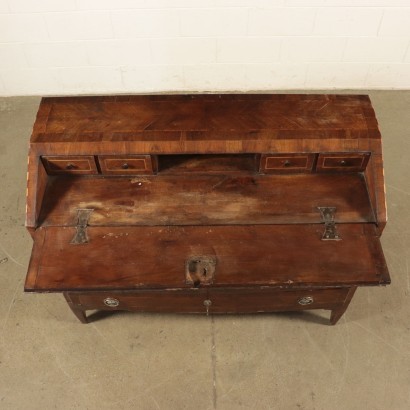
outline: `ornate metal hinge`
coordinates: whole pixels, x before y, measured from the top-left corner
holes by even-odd
[[[73,244],[81,244],[88,243],[87,227],[90,216],[93,211],[93,209],[77,209],[77,218],[76,233],[70,243]]]
[[[325,225],[325,230],[322,237],[322,240],[342,240],[337,231],[335,220],[336,207],[318,207],[321,214],[322,219]]]

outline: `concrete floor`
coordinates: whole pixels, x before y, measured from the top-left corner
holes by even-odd
[[[27,146],[39,98],[0,98],[0,409],[234,409],[372,409],[410,409],[410,165],[410,92],[370,92],[384,137],[385,167],[388,199],[389,221],[382,240],[393,283],[387,288],[360,288],[346,313],[335,327],[325,325],[323,319],[328,317],[328,312],[297,313],[248,316],[207,317],[121,313],[87,325],[80,324],[69,309],[61,295],[35,295],[22,293],[32,242],[24,227]]]

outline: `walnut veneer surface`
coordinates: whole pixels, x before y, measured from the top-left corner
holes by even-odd
[[[386,214],[381,139],[371,102],[367,96],[333,95],[171,95],[43,98],[30,142],[26,225],[33,237],[34,245],[25,287],[27,291],[62,291],[70,307],[81,321],[87,322],[85,311],[93,309],[193,313],[248,313],[309,309],[331,309],[331,323],[336,323],[347,307],[357,286],[389,284],[390,280],[379,239],[386,222]]]

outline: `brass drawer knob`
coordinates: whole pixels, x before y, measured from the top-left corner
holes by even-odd
[[[287,167],[291,166],[291,162],[289,160],[285,160],[287,161],[284,161],[283,165],[286,167]]]
[[[115,307],[119,306],[119,300],[114,298],[109,297],[105,299],[104,300],[104,304],[109,307]]]
[[[75,165],[71,163],[69,163],[66,165],[66,169],[69,170],[71,170],[75,168]]]
[[[347,161],[345,160],[341,160],[340,163],[341,166],[346,166],[347,165]]]
[[[309,296],[305,296],[298,299],[298,303],[303,306],[312,304],[314,301],[313,297]]]
[[[124,169],[129,169],[129,164],[127,163],[123,163],[125,164],[122,164],[121,168]]]

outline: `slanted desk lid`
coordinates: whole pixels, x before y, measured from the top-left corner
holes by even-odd
[[[318,224],[301,224],[297,225],[219,226],[180,226],[160,227],[113,226],[87,227],[87,243],[72,244],[77,231],[75,227],[43,227],[38,229],[35,234],[33,251],[25,287],[25,291],[118,290],[125,289],[186,288],[211,285],[215,287],[258,286],[280,287],[377,285],[389,283],[390,279],[378,237],[372,224],[342,224],[337,227],[342,241],[322,241],[324,225]],[[204,278],[195,278],[196,274],[208,276]]]

